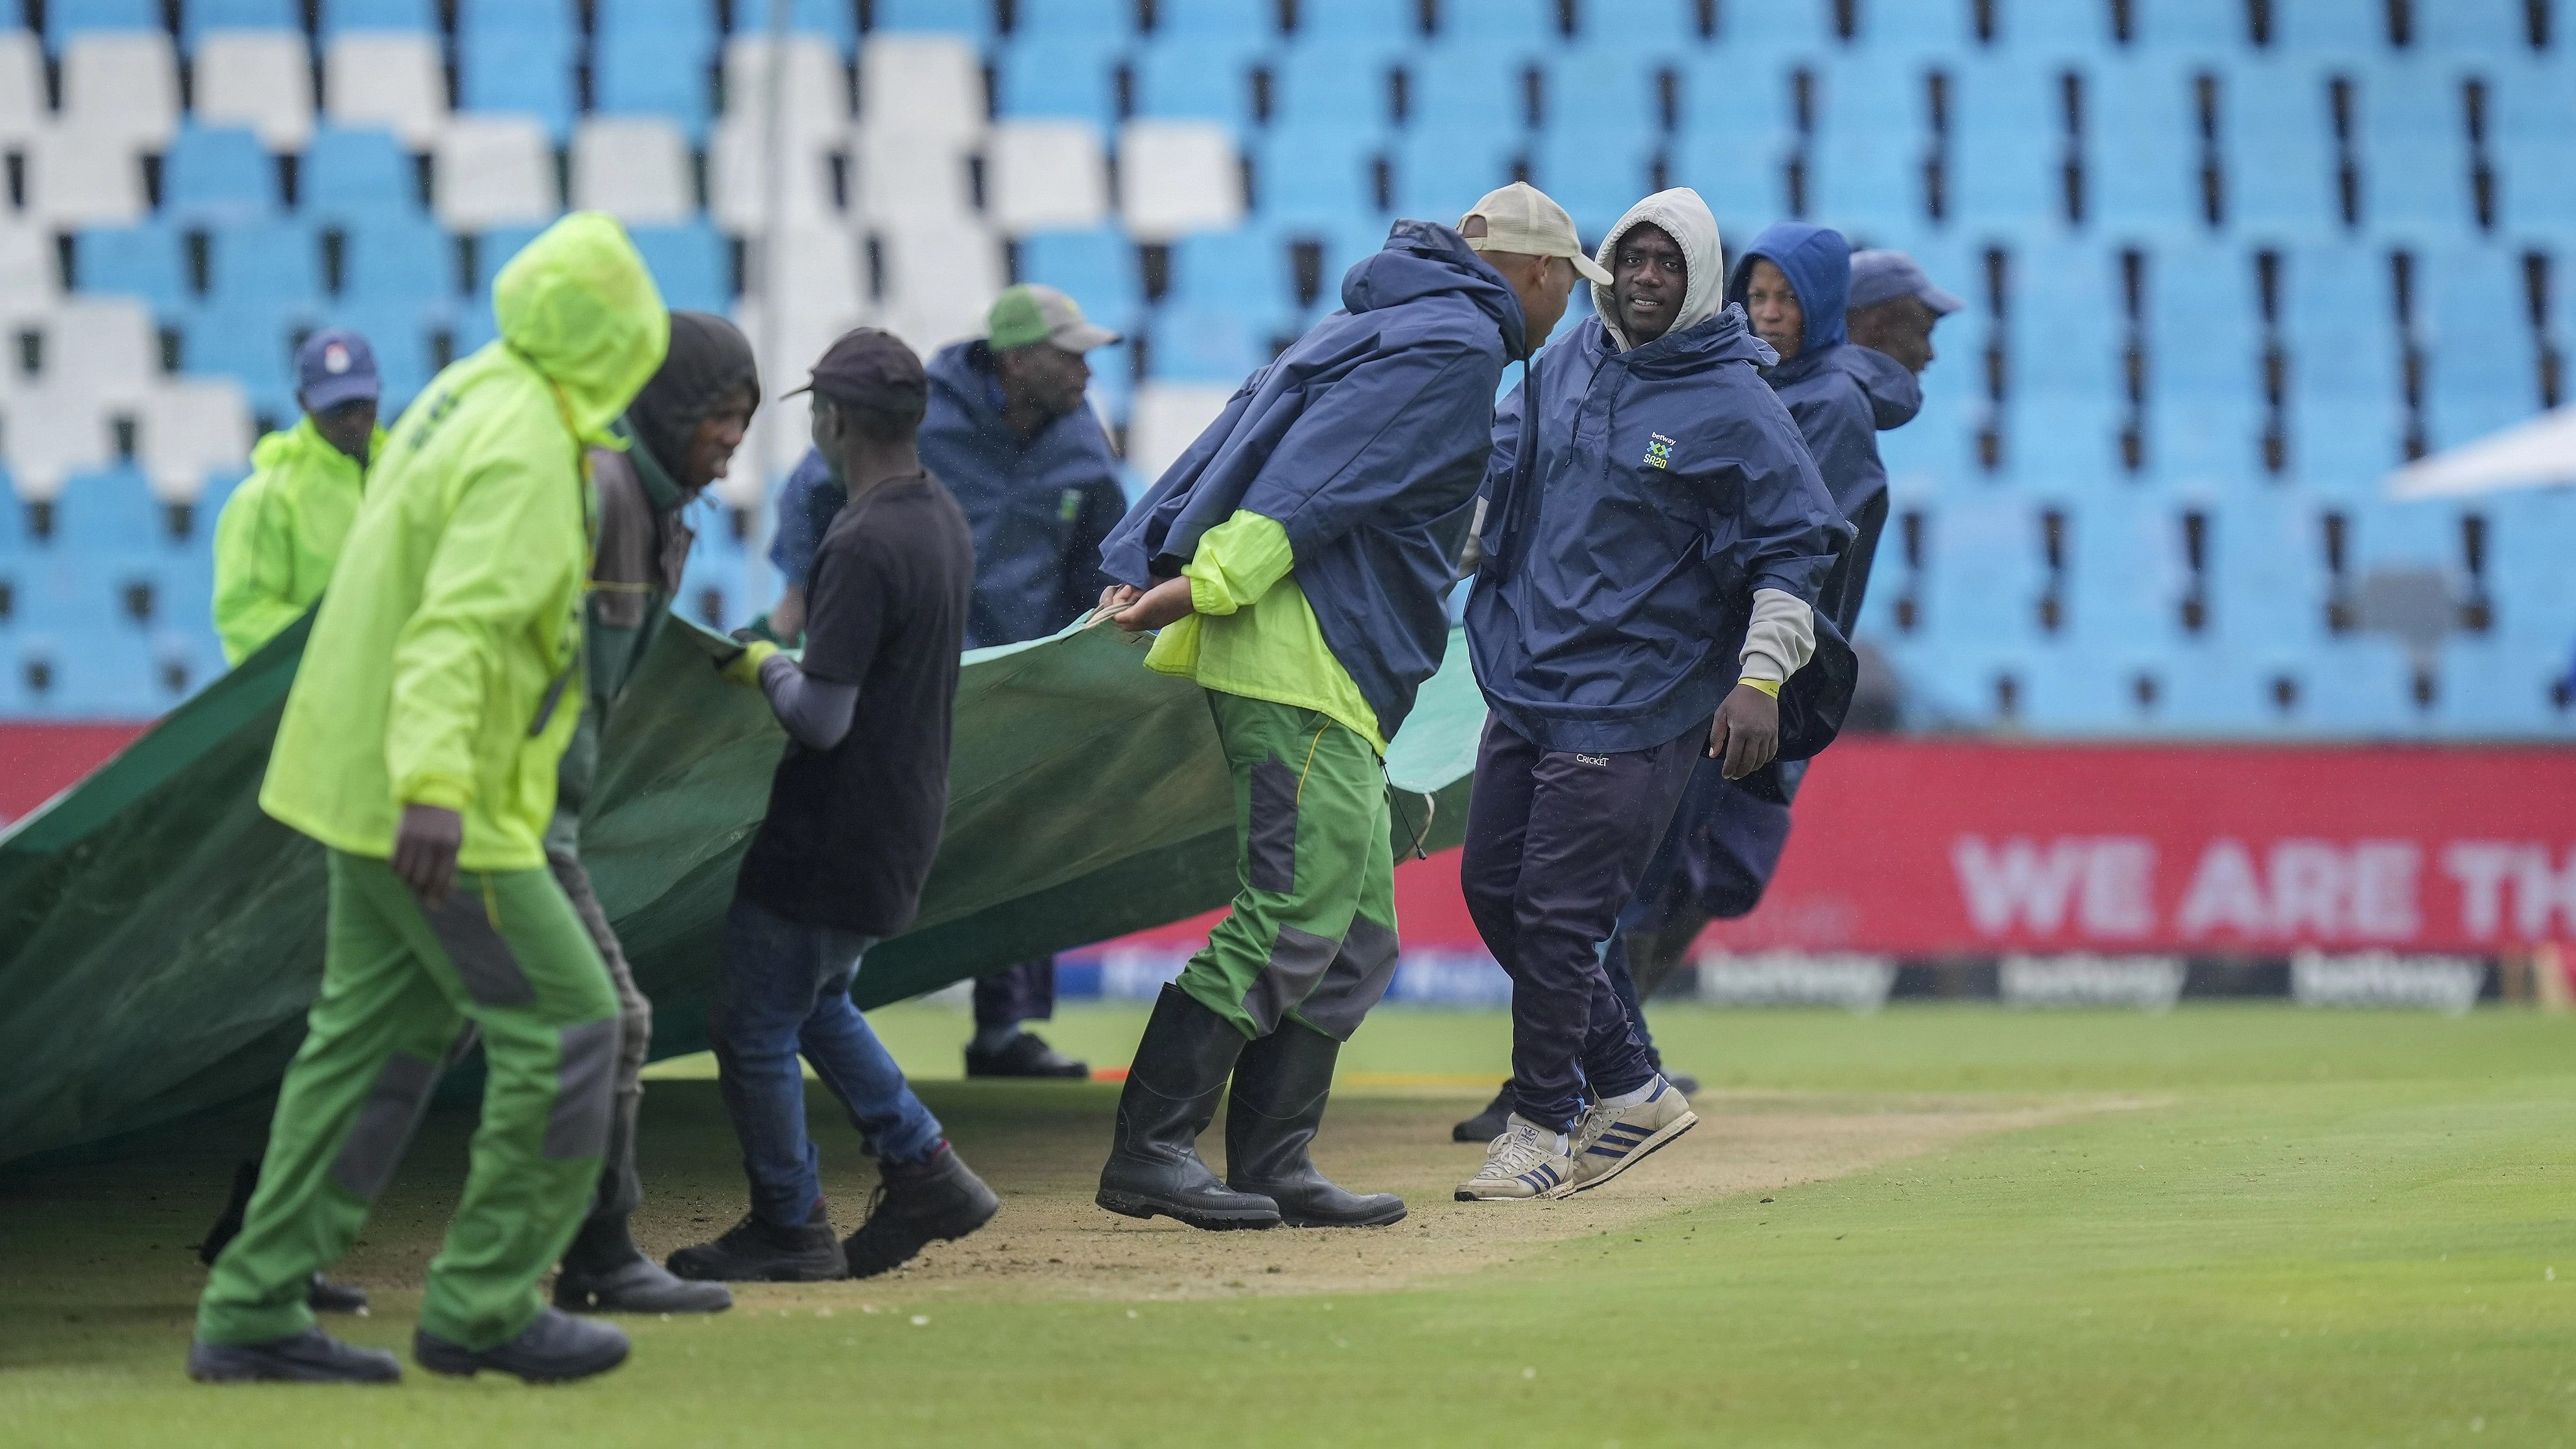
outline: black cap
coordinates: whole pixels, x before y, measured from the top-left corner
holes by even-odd
[[[911,347],[891,333],[875,328],[858,328],[844,334],[831,345],[812,370],[808,385],[795,391],[809,392],[838,404],[861,407],[898,415],[918,416],[926,410],[927,380],[921,361]]]

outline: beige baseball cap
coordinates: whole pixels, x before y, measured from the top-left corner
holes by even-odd
[[[1483,218],[1486,235],[1466,238],[1473,250],[1567,258],[1583,278],[1601,285],[1610,285],[1614,278],[1584,250],[1572,219],[1563,207],[1527,182],[1515,182],[1486,194],[1459,222],[1462,231],[1470,218]]]

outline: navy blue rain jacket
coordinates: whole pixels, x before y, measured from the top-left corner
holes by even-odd
[[[1343,309],[1324,318],[1272,363],[1252,374],[1225,409],[1112,533],[1101,554],[1111,577],[1139,588],[1181,572],[1204,534],[1245,509],[1281,523],[1293,548],[1295,575],[1330,646],[1391,738],[1411,709],[1418,686],[1440,666],[1448,629],[1443,607],[1489,453],[1494,400],[1505,366],[1525,352],[1523,313],[1507,282],[1446,226],[1400,220],[1382,250],[1354,265],[1342,280]]]
[[[1780,269],[1797,293],[1804,319],[1799,355],[1769,368],[1765,375],[1795,419],[1821,477],[1839,509],[1848,517],[1887,485],[1874,433],[1910,422],[1923,402],[1918,379],[1890,357],[1848,342],[1846,326],[1850,247],[1838,230],[1785,221],[1765,229],[1738,259],[1729,279],[1727,299],[1740,304],[1744,300],[1754,259],[1767,259]]]
[[[1596,316],[1538,356],[1533,387],[1507,401],[1495,420],[1483,567],[1466,611],[1471,657],[1493,715],[1548,751],[1624,752],[1657,746],[1708,720],[1735,682],[1754,591],[1778,588],[1812,605],[1852,531],[1832,507],[1788,412],[1756,372],[1776,355],[1751,332],[1741,309],[1730,306],[1707,320],[1622,353]],[[1791,686],[1837,683],[1847,704],[1850,654],[1818,610],[1818,654]],[[1792,688],[1782,690],[1783,752],[1794,748]],[[1524,428],[1524,399],[1534,395],[1536,426]],[[1842,717],[1834,704],[1825,740]]]

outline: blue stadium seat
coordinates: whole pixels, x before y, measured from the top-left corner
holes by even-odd
[[[2576,557],[2576,493],[2557,489],[2500,495],[2479,501],[2478,511],[2488,520],[2485,576],[2500,635],[2565,652],[2576,649],[2576,590],[2567,587],[2566,560]]]
[[[1696,0],[1577,0],[1578,37],[1586,42],[1616,46],[1632,46],[1640,50],[1666,54],[1698,46],[1703,38],[1699,32],[1700,7]]]
[[[1623,146],[1634,145],[1639,137],[1660,133],[1663,123],[1658,75],[1675,57],[1642,53],[1625,39],[1549,52],[1545,57],[1542,118],[1548,134],[1598,138]]]
[[[1532,182],[1569,211],[1586,246],[1596,246],[1629,206],[1652,190],[1652,167],[1659,139],[1651,132],[1591,133],[1553,127],[1539,134],[1531,158]]]
[[[1266,38],[1250,36],[1218,37],[1187,35],[1158,39],[1142,47],[1134,58],[1135,110],[1140,115],[1199,118],[1222,122],[1241,131],[1254,123],[1253,69],[1269,60]]]
[[[79,292],[142,297],[155,311],[167,311],[178,306],[187,294],[186,272],[179,232],[157,219],[128,227],[86,228],[74,238],[74,278]]]
[[[1196,35],[1218,37],[1255,37],[1267,40],[1277,36],[1281,11],[1274,0],[1156,0],[1155,23],[1157,35]]]
[[[1392,158],[1394,209],[1399,216],[1426,219],[1451,226],[1488,191],[1513,181],[1513,166],[1527,140],[1523,133],[1488,127],[1431,128],[1409,127],[1396,142]]]
[[[1534,59],[1534,50],[1520,43],[1461,38],[1410,52],[1401,62],[1408,79],[1405,123],[1409,128],[1457,131],[1482,128],[1504,133],[1521,130],[1527,118],[1526,74]]]
[[[460,42],[504,34],[534,45],[555,46],[569,52],[579,41],[580,28],[574,0],[458,0],[456,7],[456,31]]]
[[[2417,3],[2412,10],[2416,45],[2433,51],[2451,53],[2491,62],[2518,51],[2528,52],[2530,41],[2524,0],[2438,0],[2434,3]],[[2555,18],[2563,25],[2569,17],[2562,7]]]
[[[2245,0],[2135,0],[2135,34],[2138,45],[2153,49],[2215,55],[2242,50],[2250,45],[2248,10]]]
[[[448,235],[432,223],[393,217],[355,222],[346,229],[340,297],[357,302],[396,299],[408,302],[450,298],[457,292],[456,254]]]
[[[710,47],[718,32],[715,0],[597,0],[596,36],[603,41],[647,34],[671,42]],[[948,0],[922,0],[928,4],[944,6]],[[886,10],[888,0],[879,0],[879,11]]]
[[[91,31],[139,30],[158,31],[163,27],[158,0],[53,0],[46,6],[45,37],[48,47],[57,50],[74,34]]]
[[[437,33],[439,26],[432,0],[322,0],[318,31],[325,40],[345,32],[371,30],[392,30]]]
[[[1365,39],[1409,40],[1419,35],[1418,12],[1415,0],[1301,0],[1297,7],[1297,35],[1301,41]]]
[[[2345,493],[2375,487],[2381,475],[2401,461],[2402,397],[2391,269],[2384,253],[2361,247],[2331,244],[2302,247],[2284,257],[2284,321],[2289,351],[2290,466],[2309,484]]]
[[[160,712],[141,647],[110,632],[96,629],[82,632],[25,633],[16,638],[16,668],[23,676],[31,665],[41,662],[50,680],[50,687],[39,692],[22,676],[18,696],[30,717],[69,720],[143,720]]]
[[[2026,499],[2010,495],[1989,495],[1947,502],[1928,513],[1922,596],[1922,631],[1948,644],[2027,646],[2041,641],[2037,603],[2045,591],[2043,542],[2037,514]]]
[[[2296,60],[2237,62],[2222,76],[2219,139],[2223,163],[2226,225],[2233,231],[2297,238],[2339,230],[2343,222],[2337,193],[2331,107],[2325,79],[2313,66]]]
[[[218,636],[208,626],[182,628],[155,628],[146,641],[152,680],[160,695],[158,707],[165,710],[177,706],[221,677],[227,669]]]
[[[1950,205],[1958,224],[2026,228],[2065,220],[2064,109],[2059,66],[2021,61],[1985,61],[1953,67]]]
[[[873,33],[935,31],[960,34],[979,44],[989,41],[994,33],[994,7],[989,0],[875,0],[871,24]]]
[[[2541,409],[2539,358],[2529,320],[2522,260],[2518,250],[2473,243],[2417,253],[2417,315],[2428,372],[2425,399],[2432,448],[2453,448],[2527,419]]]
[[[2088,67],[2085,76],[2085,167],[2086,223],[2132,236],[2199,230],[2202,226],[2201,154],[2192,71],[2159,54],[2108,58]]]
[[[53,545],[56,549],[104,556],[150,554],[162,548],[167,535],[165,509],[151,495],[141,474],[130,466],[118,465],[96,472],[78,474],[67,480],[55,506]]]
[[[1835,34],[1831,0],[1769,0],[1765,3],[1743,3],[1721,5],[1715,39],[1722,51],[1743,47],[1755,52],[1780,52],[1819,49],[1840,44]]]
[[[1944,0],[1864,0],[1856,9],[1855,43],[1861,48],[1876,53],[1930,56],[1965,51],[1978,43],[1973,31],[1971,5]],[[2022,6],[1998,7],[2004,20],[1999,33],[2008,40],[2022,40],[2015,22],[2022,20]],[[2042,0],[2046,4],[2071,8],[2076,0]]]
[[[208,235],[208,299],[211,304],[247,303],[270,307],[309,305],[322,294],[318,239],[309,223],[290,220],[271,220],[211,228]]]
[[[185,226],[212,226],[254,221],[274,215],[279,206],[277,163],[249,129],[183,127],[163,159],[163,216]]]
[[[1335,225],[1355,217],[1378,215],[1373,166],[1386,144],[1376,131],[1332,126],[1275,126],[1253,146],[1255,212],[1264,222],[1311,227]]]
[[[729,314],[734,303],[728,243],[713,227],[702,221],[672,226],[636,228],[630,237],[651,271],[668,307]]]
[[[1219,383],[1237,383],[1271,359],[1274,341],[1289,331],[1286,310],[1257,311],[1246,307],[1190,308],[1166,306],[1158,309],[1148,325],[1148,375],[1156,380]]]
[[[2448,67],[2390,61],[2350,72],[2358,88],[2362,178],[2361,212],[2364,222],[2379,234],[2424,239],[2464,237],[2476,232],[2466,106],[2460,75]]]
[[[1847,229],[1914,229],[1929,221],[1925,165],[1932,151],[1927,67],[1918,57],[1872,51],[1843,58],[1823,73],[1816,139],[1808,153],[1810,207],[1819,219]]]
[[[2110,0],[2003,0],[1997,5],[1996,30],[2002,45],[2030,60],[2070,54],[2107,54],[2116,47]],[[1906,4],[1903,8],[1928,10],[1936,14],[1957,13],[1964,25],[1969,6],[1953,4]],[[1884,9],[1891,0],[1879,0]]]
[[[2390,45],[2385,6],[2342,0],[2272,0],[2274,45],[2295,52],[2359,55],[2385,50]],[[2435,0],[2415,7],[2419,12],[2454,0]]]
[[[1947,333],[1951,323],[1943,323],[1936,343],[1945,360],[1936,362],[1925,376],[1925,403],[1915,419],[1902,428],[1879,434],[1878,444],[1898,508],[1969,496],[1981,487],[1974,439],[1987,407],[1971,374],[1975,366],[1967,345]],[[1874,582],[1869,594],[1873,607],[1893,598],[1893,585]],[[1892,558],[1893,542],[1882,544],[1881,560]]]
[[[2210,627],[2219,639],[2236,649],[2306,650],[2326,638],[2329,579],[2322,512],[2315,497],[2301,490],[2266,483],[2233,491],[2212,517],[2208,539]]]
[[[433,323],[447,324],[451,316],[418,301],[395,297],[347,298],[328,315],[328,325],[347,327],[366,337],[378,364],[382,387],[380,415],[393,419],[426,384],[437,369],[429,338]]]
[[[2562,57],[2557,63],[2522,61],[2497,65],[2491,70],[2490,147],[2499,162],[2499,222],[2514,230],[2576,237],[2576,168],[2566,164],[2566,137],[2576,134],[2576,86]]]
[[[325,223],[343,223],[388,215],[421,215],[417,172],[412,158],[386,130],[323,128],[317,131],[301,161],[300,209],[308,218]]]
[[[1122,41],[1135,37],[1136,5],[1118,0],[1015,0],[1013,30],[1014,37],[1077,38],[1109,37]]]
[[[2045,733],[2108,736],[2142,736],[2174,726],[2173,682],[2192,672],[2195,661],[2176,650],[2132,643],[2062,640],[2029,656],[2023,673],[2024,703],[2017,718],[2025,727]]]
[[[1791,214],[1787,167],[1792,141],[1785,132],[1742,144],[1724,135],[1697,131],[1684,134],[1670,149],[1667,184],[1696,188],[1718,217],[1724,237],[1747,240],[1767,222]]]
[[[575,110],[574,41],[488,30],[462,40],[458,46],[459,96],[462,110],[525,113],[540,120],[559,144],[567,136]]]
[[[2010,369],[2007,389],[2009,396],[2112,397],[2120,387],[2120,356],[2127,332],[2117,251],[2087,242],[2061,242],[2038,239],[2010,249],[2007,270],[2008,302],[2005,321]]]
[[[1296,306],[1290,248],[1284,237],[1265,230],[1249,228],[1229,233],[1201,233],[1182,238],[1171,245],[1169,283],[1162,303],[1170,308],[1206,311],[1233,307],[1271,318]]]
[[[1118,120],[1115,73],[1127,43],[1123,35],[1089,33],[1035,36],[1020,32],[999,48],[995,69],[995,111],[1002,117],[1048,116],[1090,119],[1104,128],[1114,128]]]
[[[192,375],[231,375],[243,385],[255,413],[289,424],[296,416],[292,368],[293,338],[303,325],[308,304],[218,299],[180,314],[182,371]]]
[[[2248,250],[2223,242],[2166,243],[2148,253],[2144,289],[2149,396],[2153,400],[2231,398],[2257,402],[2262,397],[2263,326],[2255,259]]]
[[[2375,489],[2338,502],[2333,507],[2347,519],[2347,568],[2357,575],[2380,569],[2439,570],[2464,589],[2467,581],[2462,506],[2450,500],[2396,500]]]
[[[2181,513],[2165,498],[2113,482],[2108,486],[2080,487],[2064,497],[2069,533],[2065,548],[2067,611],[2062,631],[2087,644],[2172,646],[2183,641],[2181,606],[2190,581]]]
[[[1114,330],[1129,331],[1142,302],[1140,267],[1134,245],[1117,229],[1104,228],[1095,230],[1044,232],[1022,237],[1018,244],[1018,280],[1053,286],[1071,296],[1090,318]]]
[[[1374,131],[1393,122],[1390,74],[1405,52],[1396,46],[1355,41],[1347,44],[1321,43],[1302,37],[1299,43],[1281,52],[1274,67],[1272,127]]]
[[[1478,43],[1503,43],[1535,49],[1561,44],[1563,37],[1556,0],[1438,0],[1435,11],[1437,34],[1444,43],[1468,38]]]
[[[660,114],[676,120],[693,138],[701,137],[712,114],[715,42],[711,34],[630,29],[600,34],[593,52],[596,110],[611,114]]]
[[[2306,666],[2298,712],[2301,726],[2308,731],[2363,738],[2404,738],[2422,734],[2428,721],[2413,699],[2413,664],[2399,644],[2382,637],[2347,635],[2331,639],[2303,659]]]
[[[2563,645],[2555,650],[2516,640],[2466,636],[2444,644],[2437,673],[2435,716],[2445,734],[2494,737],[2565,737],[2576,728],[2576,714],[2557,703],[2557,695],[2568,687],[2571,651]]]
[[[183,6],[182,39],[191,52],[207,32],[222,29],[285,30],[301,32],[303,24],[300,0],[186,0]]]
[[[818,35],[832,41],[846,55],[853,48],[856,38],[856,7],[847,0],[793,0],[789,17],[790,29],[797,32]],[[732,29],[736,35],[758,35],[768,33],[771,7],[765,0],[745,5],[738,0],[731,8]]]

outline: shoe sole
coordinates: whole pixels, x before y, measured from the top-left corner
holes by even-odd
[[[1487,1194],[1477,1192],[1462,1185],[1454,1192],[1454,1200],[1460,1202],[1532,1202],[1542,1200],[1547,1194],[1538,1193],[1516,1194],[1501,1193]]]
[[[1280,1220],[1282,1227],[1299,1230],[1322,1230],[1338,1228],[1374,1228],[1392,1225],[1405,1219],[1409,1214],[1409,1209],[1399,1206],[1392,1213],[1361,1219],[1336,1219],[1293,1216],[1283,1213]]]
[[[1190,1227],[1204,1231],[1265,1230],[1281,1226],[1284,1220],[1277,1213],[1264,1214],[1256,1212],[1226,1214],[1181,1208],[1137,1195],[1103,1189],[1095,1198],[1096,1205],[1113,1213],[1137,1219],[1149,1219],[1159,1216],[1169,1217]]]
[[[532,1385],[572,1382],[606,1373],[622,1365],[630,1355],[631,1346],[621,1345],[613,1356],[595,1364],[587,1364],[558,1371],[531,1372],[490,1362],[478,1355],[466,1354],[457,1358],[449,1358],[444,1354],[425,1355],[415,1346],[414,1360],[424,1369],[444,1376],[471,1379],[481,1372],[490,1371],[514,1377]]]
[[[736,1283],[798,1283],[839,1281],[848,1277],[846,1263],[835,1265],[813,1265],[811,1269],[801,1268],[791,1271],[778,1270],[723,1277],[700,1276],[666,1261],[666,1268],[684,1281],[721,1284]]]
[[[364,1376],[295,1371],[278,1372],[262,1371],[204,1371],[192,1365],[188,1370],[188,1376],[192,1381],[204,1384],[281,1383],[339,1383],[365,1385],[391,1385],[400,1383],[400,1373],[383,1376]]]
[[[1544,1195],[1552,1199],[1559,1199],[1596,1188],[1612,1180],[1628,1168],[1676,1139],[1699,1122],[1694,1111],[1685,1111],[1682,1115],[1651,1136],[1599,1176],[1588,1180],[1571,1179]]]

